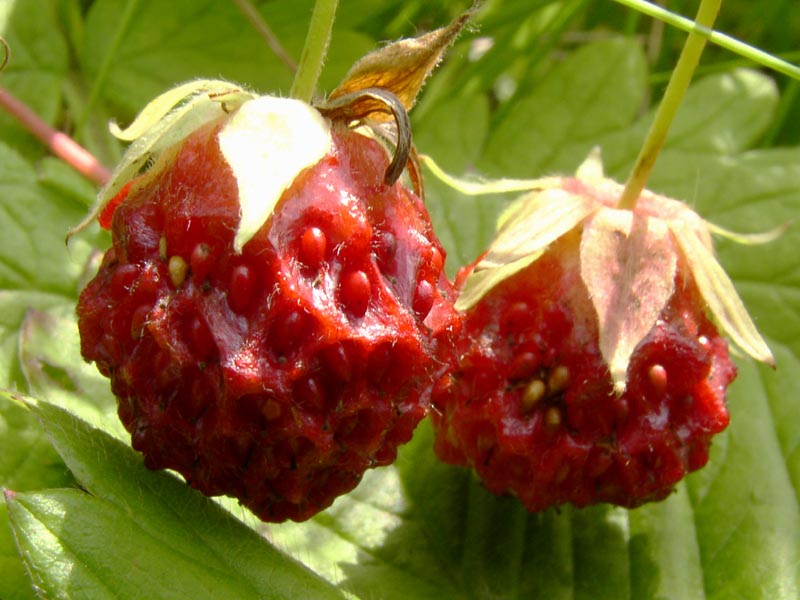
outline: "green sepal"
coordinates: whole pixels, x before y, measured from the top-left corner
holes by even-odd
[[[68,238],[84,229],[97,217],[108,203],[126,184],[145,171],[151,176],[157,176],[161,163],[157,160],[161,154],[170,149],[193,132],[207,124],[221,119],[247,101],[256,98],[255,94],[226,81],[201,79],[182,84],[160,95],[147,105],[128,128],[121,130],[115,123],[110,126],[112,133],[124,141],[132,141],[107,183],[99,191],[95,204],[87,217],[79,224],[68,232]]]

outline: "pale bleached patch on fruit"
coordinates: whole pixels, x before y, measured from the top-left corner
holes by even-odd
[[[241,218],[234,240],[234,249],[238,254],[268,219],[284,191],[292,184],[299,173],[317,163],[330,151],[332,143],[329,123],[321,114],[306,103],[293,99],[264,96],[243,104],[230,118],[218,135],[220,150],[233,172],[238,184]]]
[[[598,318],[599,344],[602,355],[609,368],[616,393],[621,394],[625,390],[628,365],[636,347],[650,332],[673,293],[677,263],[677,251],[666,223],[659,219],[620,209],[602,208],[586,221],[581,239],[580,254],[581,276],[587,287]]]
[[[166,154],[193,132],[207,124],[225,118],[228,112],[255,97],[253,93],[244,90],[227,81],[215,80],[196,80],[177,86],[154,99],[144,108],[129,127],[122,131],[116,124],[111,124],[111,131],[124,141],[132,141],[108,181],[99,192],[95,204],[86,219],[68,233],[68,238],[88,226],[127,183],[146,172],[149,177],[157,175],[159,170],[167,167],[167,162],[159,159],[162,154]]]

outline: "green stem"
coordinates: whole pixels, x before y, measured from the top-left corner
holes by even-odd
[[[637,158],[632,172],[627,182],[617,207],[623,209],[632,209],[641,193],[645,187],[657,158],[665,142],[668,132],[688,87],[706,43],[707,38],[693,31],[689,35],[673,72],[644,143]],[[702,0],[696,18],[696,24],[709,29],[713,25],[720,7],[722,0]]]
[[[336,11],[338,4],[338,0],[316,0],[304,46],[290,93],[290,97],[307,102],[312,100],[326,55]]]
[[[713,30],[700,24],[644,0],[613,0],[619,3],[649,16],[660,20],[683,31],[700,35],[716,45],[741,56],[774,71],[800,81],[800,68],[786,61],[722,33]]]

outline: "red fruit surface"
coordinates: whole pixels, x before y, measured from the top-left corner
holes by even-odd
[[[239,220],[238,186],[218,147],[217,130],[208,126],[188,136],[170,166],[150,183],[124,189],[111,218],[113,242],[97,274],[81,294],[77,308],[83,356],[109,378],[119,402],[119,415],[148,467],[173,469],[204,494],[234,496],[265,521],[305,520],[357,485],[365,469],[391,463],[429,407],[431,389],[454,362],[453,341],[461,322],[451,303],[452,290],[442,270],[443,253],[420,198],[398,183],[387,187],[382,181],[389,160],[380,144],[344,127],[333,126],[333,150],[317,164],[301,173],[284,193],[270,219],[237,256],[232,244]]]
[[[725,429],[729,420],[724,391],[736,373],[724,340],[707,317],[703,302],[684,265],[679,262],[674,293],[649,335],[637,347],[629,365],[626,390],[618,397],[599,348],[597,317],[579,269],[579,234],[575,229],[555,243],[530,266],[502,282],[466,313],[459,351],[462,363],[448,384],[435,394],[432,415],[436,432],[435,452],[444,462],[473,468],[490,492],[516,495],[531,512],[567,503],[579,506],[604,502],[630,507],[666,497],[687,473],[706,465],[711,437]],[[469,267],[459,275],[462,280],[469,272]]]

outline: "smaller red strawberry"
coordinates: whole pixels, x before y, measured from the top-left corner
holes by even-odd
[[[706,465],[712,437],[726,428],[729,418],[724,392],[737,373],[723,339],[707,314],[709,306],[728,332],[752,355],[769,362],[772,356],[750,322],[727,277],[711,256],[707,225],[682,203],[645,191],[633,211],[613,208],[622,187],[604,178],[542,179],[538,190],[520,199],[503,216],[497,237],[483,257],[460,272],[457,285],[462,289],[458,305],[466,314],[459,346],[460,367],[434,397],[433,421],[436,432],[435,452],[444,462],[473,468],[490,492],[516,495],[530,511],[568,503],[578,506],[606,502],[629,507],[664,498],[686,474]]]

